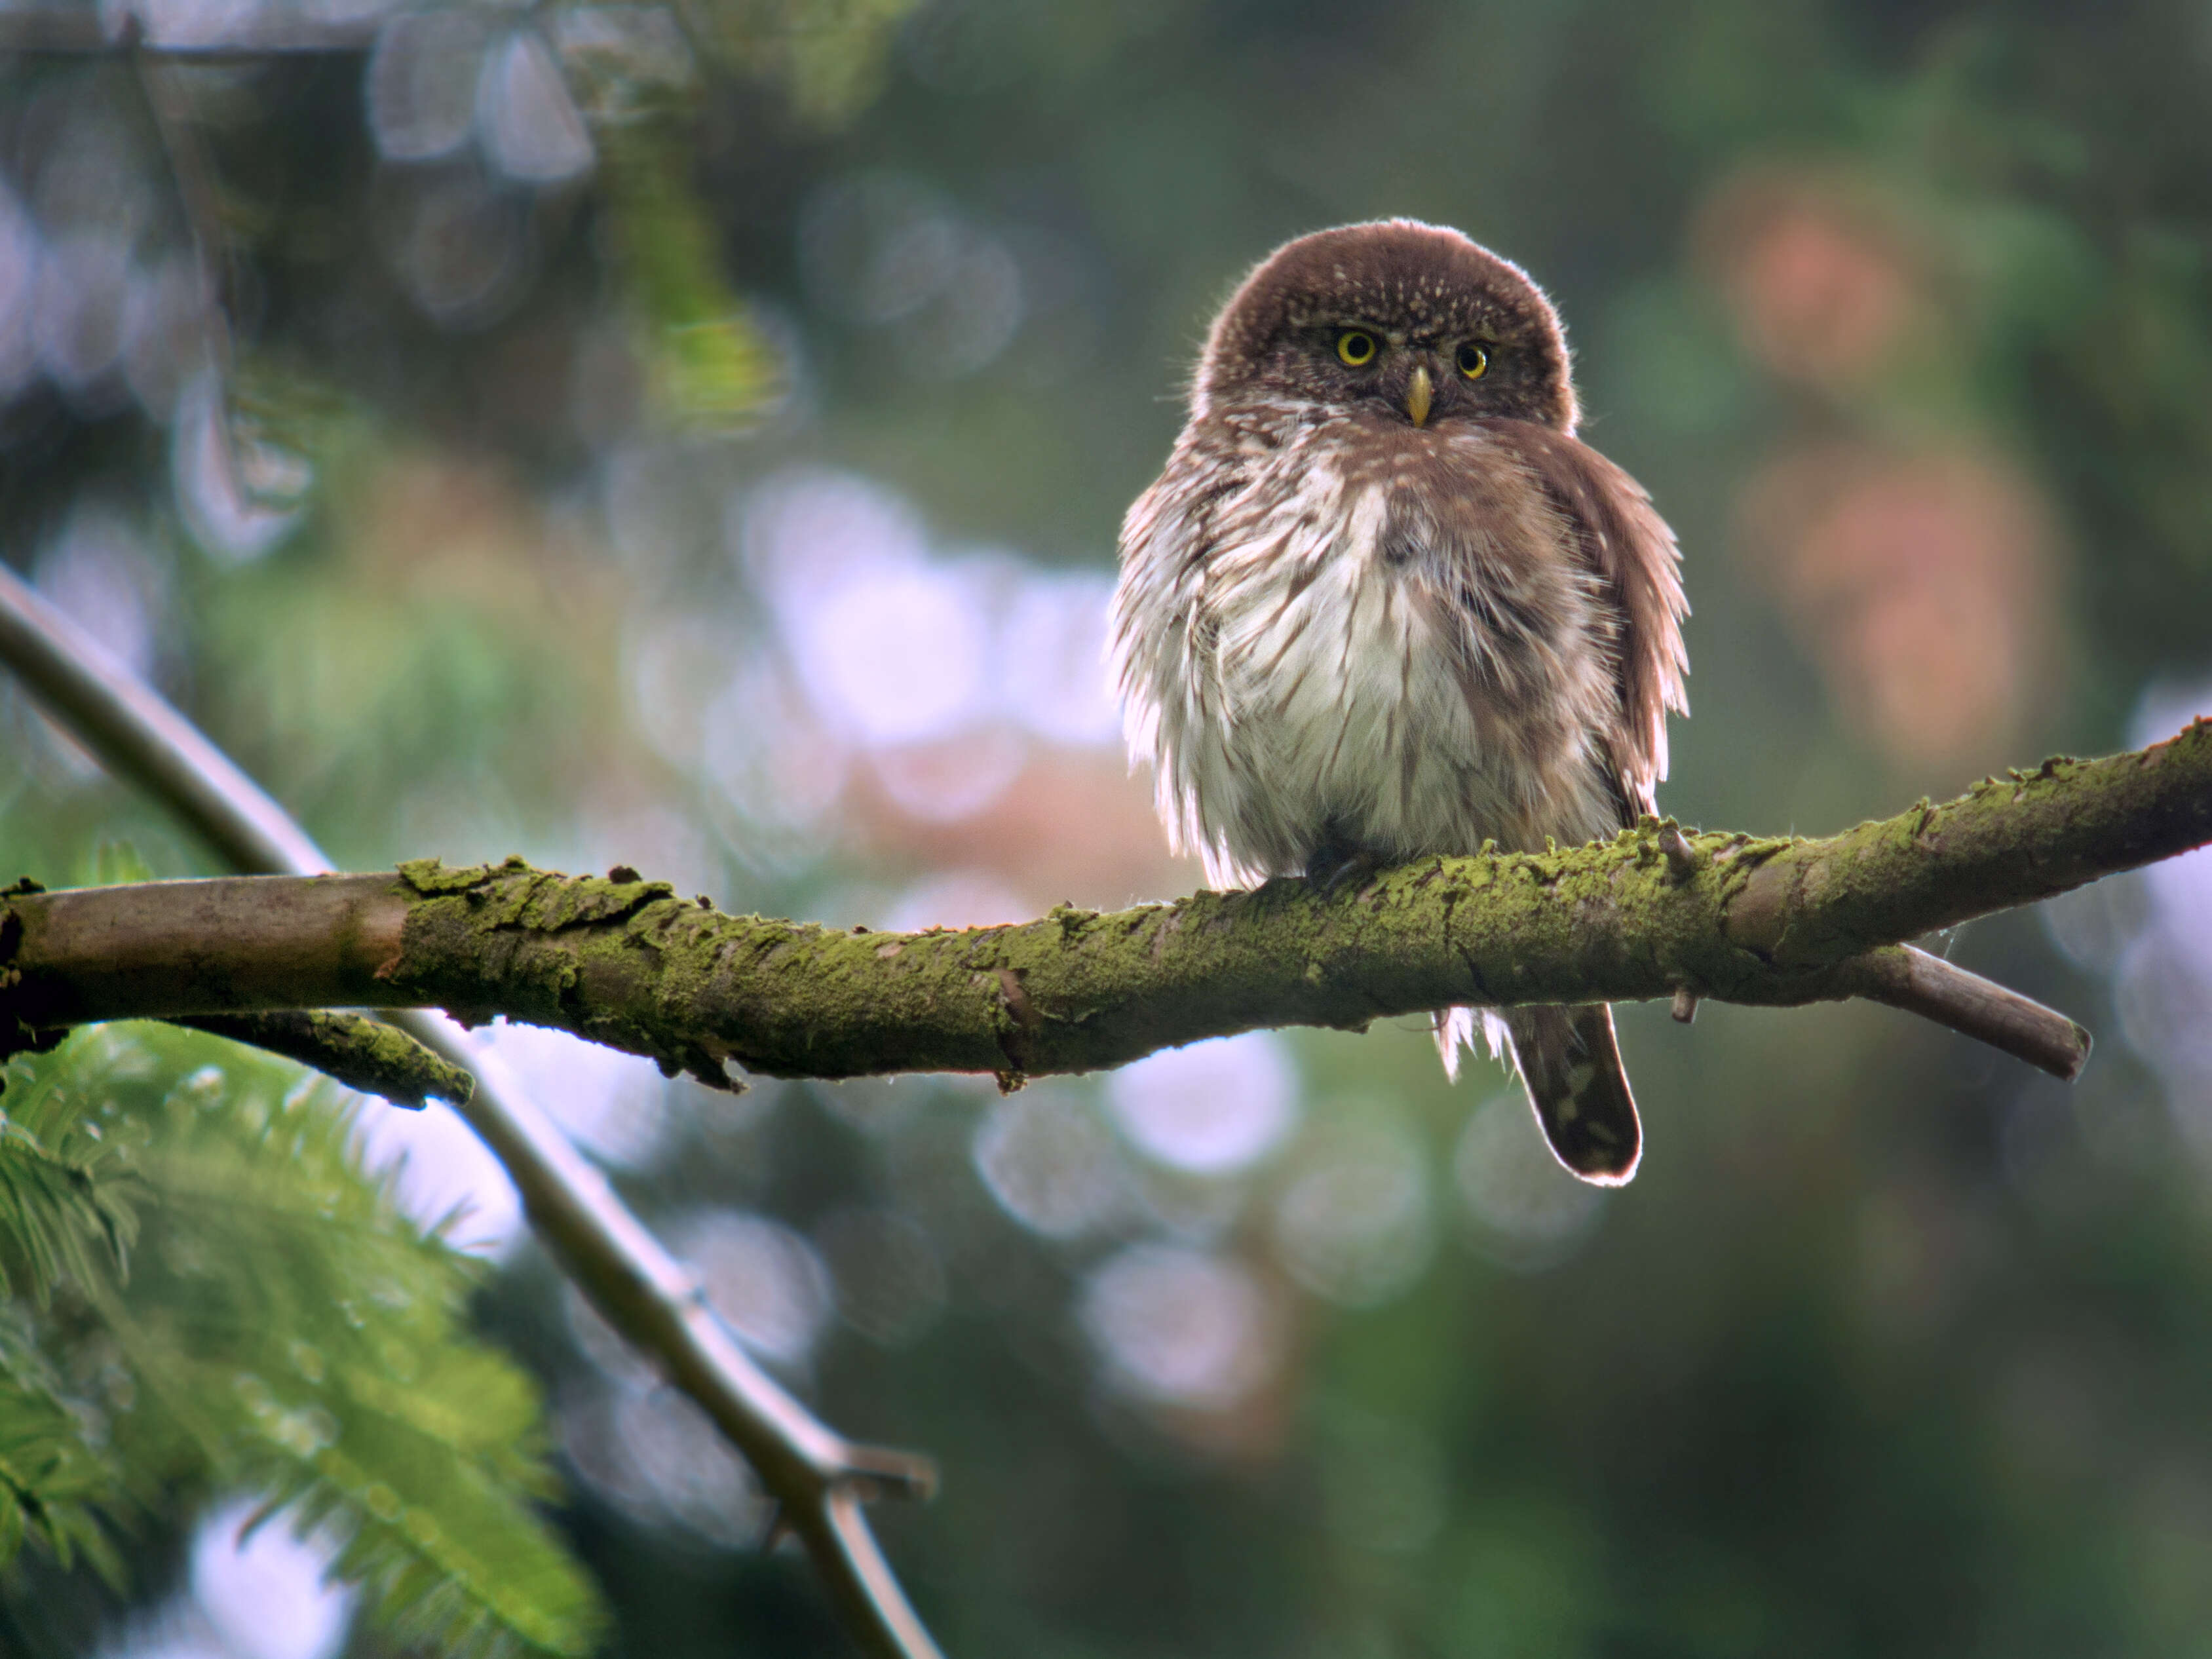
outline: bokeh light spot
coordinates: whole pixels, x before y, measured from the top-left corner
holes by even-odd
[[[937,1323],[945,1304],[947,1290],[944,1268],[929,1232],[915,1219],[896,1210],[848,1206],[832,1212],[815,1228],[815,1237],[835,1280],[837,1312],[858,1334],[880,1346],[896,1348],[911,1346]]]
[[[696,1214],[672,1231],[672,1248],[697,1272],[709,1303],[749,1348],[768,1358],[795,1365],[809,1358],[832,1312],[833,1288],[827,1267],[811,1243],[782,1224],[733,1209]]]
[[[1587,1240],[1603,1213],[1601,1191],[1568,1175],[1552,1155],[1522,1095],[1516,1091],[1492,1097],[1471,1113],[1454,1154],[1453,1172],[1476,1249],[1492,1260],[1520,1271],[1540,1271],[1565,1262]]]
[[[1115,1385],[1142,1398],[1168,1405],[1219,1410],[1234,1406],[1267,1382],[1279,1361],[1279,1317],[1249,1270],[1233,1260],[1172,1245],[1146,1243],[1131,1246],[1103,1263],[1091,1277],[1083,1293],[1079,1316]]]
[[[591,169],[596,157],[592,143],[550,46],[537,30],[525,27],[512,33],[485,57],[478,88],[477,112],[486,154],[493,164],[510,179],[546,185],[575,178]]]
[[[351,1589],[325,1581],[337,1553],[333,1540],[295,1537],[285,1516],[274,1516],[246,1534],[242,1530],[260,1507],[253,1501],[228,1503],[203,1520],[196,1529],[191,1547],[190,1582],[194,1598],[234,1659],[331,1659],[343,1642],[356,1595]]]
[[[1157,1052],[1112,1073],[1107,1082],[1108,1099],[1126,1134],[1146,1154],[1177,1170],[1208,1175],[1231,1174],[1254,1163],[1278,1145],[1295,1121],[1297,1104],[1297,1073],[1282,1039],[1273,1032],[1257,1031]]]
[[[977,1127],[972,1152],[985,1186],[1009,1215],[1032,1230],[1052,1238],[1072,1238],[1104,1224],[1121,1212],[1126,1202],[1126,1184],[1113,1138],[1071,1088],[1042,1082],[994,1103]]]
[[[645,1165],[660,1146],[667,1127],[665,1081],[653,1062],[550,1028],[501,1020],[480,1035],[485,1044],[511,1072],[530,1097],[587,1152],[603,1162],[631,1169]]]
[[[1338,1108],[1347,1121],[1308,1138],[1299,1147],[1274,1206],[1273,1237],[1285,1268],[1301,1285],[1333,1301],[1352,1306],[1374,1306],[1404,1292],[1419,1277],[1432,1255],[1434,1238],[1426,1158],[1411,1133],[1383,1116],[1382,1105],[1363,1103]]]
[[[1001,628],[997,657],[1005,678],[1005,706],[1012,715],[1042,738],[1073,745],[1107,745],[1118,738],[1121,725],[1106,664],[1107,611],[1113,583],[1103,573],[1031,573],[1016,588]]]
[[[442,157],[459,149],[468,139],[476,115],[481,61],[492,35],[488,20],[468,9],[456,9],[405,12],[391,17],[380,28],[366,70],[366,100],[370,130],[382,155],[393,161],[416,162]]]

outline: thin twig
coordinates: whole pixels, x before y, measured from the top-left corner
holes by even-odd
[[[2088,1032],[2030,1000],[1911,945],[1899,945],[1866,953],[1853,961],[1852,988],[1855,994],[1917,1014],[2013,1054],[2065,1081],[2073,1081],[2086,1063],[2090,1047]]]
[[[105,649],[6,568],[0,564],[0,658],[60,725],[116,772],[161,801],[227,864],[244,872],[310,873],[329,868],[319,850],[276,802],[176,709],[112,660]]]
[[[406,1109],[421,1109],[434,1097],[457,1105],[468,1102],[476,1079],[465,1067],[434,1053],[413,1036],[382,1021],[345,1012],[297,1010],[185,1017],[175,1023],[270,1052],[313,1067],[349,1087]]]
[[[851,1443],[821,1423],[753,1361],[707,1302],[696,1274],[668,1253],[514,1081],[494,1054],[445,1017],[418,1012],[396,1020],[426,1046],[474,1072],[478,1084],[461,1113],[514,1181],[532,1225],[605,1319],[708,1413],[786,1510],[853,1635],[878,1659],[937,1659],[938,1651],[877,1548],[858,1503],[861,1492],[924,1497],[934,1489],[935,1467],[925,1457]],[[278,805],[183,717],[2,566],[0,569],[0,662],[4,662],[78,740],[120,775],[138,784],[199,833],[221,856],[242,870],[313,876],[331,868],[321,852]]]
[[[1678,881],[1688,880],[1698,872],[1698,860],[1679,826],[1670,819],[1662,824],[1657,833],[1657,843],[1668,865],[1671,875]]]

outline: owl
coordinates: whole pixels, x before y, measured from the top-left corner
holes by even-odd
[[[1169,839],[1225,887],[1295,875],[1329,886],[1417,857],[1582,843],[1635,823],[1667,770],[1667,712],[1686,712],[1679,550],[1642,487],[1575,436],[1578,410],[1557,313],[1525,272],[1453,229],[1395,219],[1322,231],[1287,243],[1248,276],[1212,324],[1195,370],[1188,419],[1160,477],[1132,506],[1123,526],[1109,647],[1133,762],[1150,763]],[[1523,1006],[1483,1015],[1492,1051],[1513,1060],[1550,1146],[1568,1170],[1595,1183],[1626,1182],[1640,1158],[1641,1130],[1607,1005]],[[1474,1010],[1446,1009],[1435,1020],[1447,1072],[1474,1031]]]

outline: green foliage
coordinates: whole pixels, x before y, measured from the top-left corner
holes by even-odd
[[[339,445],[352,411],[344,398],[300,366],[263,353],[246,356],[234,367],[226,386],[228,431],[239,488],[248,501],[267,510],[289,511],[306,502],[316,480],[318,459]]]
[[[114,1168],[100,1126],[87,1115],[82,1091],[64,1066],[49,1062],[35,1070],[19,1064],[0,1110],[0,1293],[46,1305],[57,1283],[65,1278],[88,1283],[122,1264],[136,1229],[128,1176]]]
[[[833,128],[851,120],[874,96],[883,82],[886,52],[893,29],[914,9],[915,0],[712,0],[696,8],[701,40],[744,74],[781,87],[800,121],[819,129]]]
[[[781,397],[787,380],[780,355],[727,283],[715,209],[694,187],[692,144],[670,80],[634,74],[625,78],[584,77],[586,102],[600,115],[601,189],[616,231],[617,264],[639,325],[638,350],[652,400],[661,417],[676,425],[713,431],[744,425]],[[801,125],[825,131],[848,123],[877,93],[892,30],[912,8],[913,0],[724,0],[690,9],[692,43],[749,79],[776,86]]]
[[[689,150],[674,140],[664,121],[611,130],[604,136],[605,185],[622,253],[621,267],[641,331],[638,347],[652,398],[662,416],[676,423],[712,429],[743,423],[781,393],[784,376],[778,356],[727,284],[716,249],[714,216],[688,180]]]
[[[398,1637],[441,1653],[586,1652],[601,1622],[594,1591],[531,1507],[550,1493],[534,1388],[504,1357],[466,1338],[464,1301],[476,1278],[466,1259],[400,1213],[388,1182],[364,1174],[353,1140],[353,1110],[322,1080],[250,1051],[164,1026],[89,1030],[38,1062],[18,1061],[9,1091],[17,1135],[38,1147],[0,1165],[0,1196],[12,1213],[46,1213],[44,1255],[21,1251],[24,1280],[51,1297],[0,1350],[0,1559],[33,1537],[61,1559],[111,1559],[91,1516],[162,1502],[161,1494],[242,1486],[265,1494],[265,1513],[342,1540],[336,1571],[363,1587],[371,1614]],[[76,1171],[88,1214],[58,1211],[26,1171],[60,1163]],[[121,1254],[134,1218],[139,1229],[126,1277]]]
[[[81,1556],[112,1584],[121,1580],[121,1563],[100,1522],[100,1512],[115,1505],[121,1484],[118,1470],[96,1443],[85,1419],[72,1407],[16,1309],[0,1306],[0,1566],[14,1558],[28,1540],[44,1550],[66,1568]]]

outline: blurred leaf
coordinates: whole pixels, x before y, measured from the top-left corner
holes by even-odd
[[[550,20],[552,35],[569,88],[581,110],[594,122],[626,121],[669,106],[672,99],[694,87],[696,76],[693,54],[673,11],[663,6],[580,5],[559,9]]]
[[[640,334],[636,347],[653,405],[673,426],[712,431],[743,427],[784,393],[787,378],[781,355],[728,283],[719,249],[718,217],[691,183],[692,155],[680,111],[668,94],[684,83],[670,46],[631,26],[618,40],[611,27],[587,31],[572,25],[562,30],[562,50],[583,77],[585,101],[603,120],[601,181],[615,232],[618,264]],[[827,128],[848,119],[875,94],[893,27],[912,7],[910,0],[703,0],[684,9],[694,36],[742,74],[781,85],[803,123]]]
[[[112,1158],[90,1096],[64,1066],[20,1056],[7,1067],[5,1096],[0,1097],[0,1295],[30,1297],[43,1308],[64,1279],[89,1284],[121,1273],[137,1225],[132,1201],[136,1183]]]
[[[100,1522],[100,1511],[114,1511],[125,1501],[119,1474],[99,1445],[89,1414],[72,1407],[15,1310],[0,1306],[0,1567],[4,1567],[27,1541],[44,1550],[65,1568],[82,1557],[112,1585],[122,1577],[122,1564]]]
[[[696,0],[689,9],[708,41],[731,66],[754,78],[773,82],[785,89],[800,121],[818,128],[831,128],[850,120],[875,95],[882,82],[887,51],[896,27],[915,7],[915,0]]]
[[[328,386],[290,367],[258,355],[245,358],[233,369],[228,390],[229,436],[239,485],[248,501],[264,510],[287,510],[300,505],[315,484],[319,460],[338,443],[341,424],[350,411],[347,401]]]
[[[603,1622],[595,1590],[532,1508],[550,1492],[534,1387],[507,1358],[466,1337],[464,1301],[477,1274],[471,1263],[400,1213],[387,1181],[362,1172],[354,1137],[354,1111],[323,1081],[281,1062],[166,1026],[88,1030],[27,1071],[33,1098],[95,1099],[149,1197],[133,1278],[88,1277],[90,1324],[127,1370],[134,1405],[112,1417],[111,1455],[133,1483],[155,1491],[246,1486],[301,1533],[327,1529],[342,1539],[335,1572],[363,1586],[370,1613],[398,1638],[447,1653],[586,1652]],[[99,1492],[88,1452],[0,1394],[0,1455],[11,1443],[90,1493]],[[44,1334],[63,1361],[85,1357],[90,1339],[53,1325]],[[55,1522],[81,1553],[94,1547],[89,1520],[70,1513]]]
[[[665,417],[677,424],[713,429],[741,425],[781,394],[785,380],[779,355],[728,287],[718,253],[714,217],[690,182],[688,152],[660,123],[617,130],[608,136],[605,180],[620,252],[620,266],[641,333],[639,347],[652,397]]]
[[[784,384],[781,359],[744,313],[735,313],[699,323],[665,326],[659,334],[647,380],[659,404],[691,423],[709,428],[732,425],[778,398]]]
[[[108,837],[99,842],[93,849],[83,885],[116,885],[154,880],[154,871],[135,845],[130,841]]]

